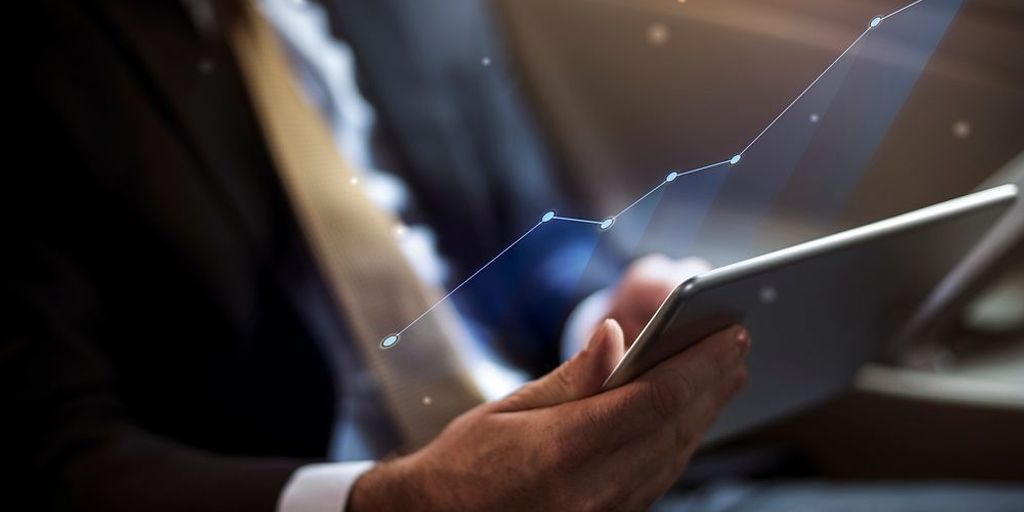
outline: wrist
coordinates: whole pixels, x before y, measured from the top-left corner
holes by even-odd
[[[386,510],[399,510],[406,511],[427,510],[428,501],[419,477],[415,470],[415,464],[409,456],[379,463],[360,477],[353,486],[345,512],[374,512]]]

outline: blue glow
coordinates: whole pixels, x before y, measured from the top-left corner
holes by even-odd
[[[880,16],[873,18],[870,23],[870,27],[873,28],[877,27],[883,20],[884,19]]]
[[[742,158],[742,154],[738,154],[734,156],[729,160],[730,164],[734,165],[740,162]]]
[[[604,231],[609,229],[613,226],[615,222],[615,218],[614,217],[610,217],[602,221],[600,225],[600,229]]]
[[[383,339],[380,343],[381,349],[388,349],[393,347],[397,344],[400,339],[400,335],[396,334],[391,334]]]
[[[668,182],[672,182],[679,176],[678,172],[673,171],[668,174],[665,181]]]
[[[541,221],[545,223],[550,221],[555,218],[557,212],[553,211],[547,211],[543,216],[541,220]]]

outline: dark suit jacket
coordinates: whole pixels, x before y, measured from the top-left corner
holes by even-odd
[[[0,419],[4,492],[0,508],[15,510],[273,510],[283,484],[298,465],[325,455],[335,402],[332,380],[316,343],[323,330],[311,324],[294,288],[299,282],[322,288],[280,186],[233,60],[220,37],[199,32],[177,0],[60,0],[13,4],[16,42],[13,103],[15,138],[5,174],[3,333],[0,348]],[[427,24],[419,27],[414,2],[367,0],[331,3],[336,30],[352,43],[362,60],[367,89],[391,134],[401,171],[421,202],[420,210],[437,231],[459,277],[467,274],[530,226],[555,199],[544,155],[513,95],[496,86],[502,77],[480,73],[478,57],[463,63],[449,53],[461,45],[432,47]],[[520,276],[481,275],[484,285],[468,292],[477,314],[510,339],[510,353],[528,361],[550,353],[570,289],[544,291],[546,281],[526,272],[542,266],[543,252],[509,255]],[[576,236],[553,228],[537,235],[540,246],[554,247]],[[528,294],[560,298],[537,306]],[[440,16],[433,23],[452,23],[455,17]],[[520,300],[502,306],[501,296]],[[458,29],[435,24],[434,31]]]

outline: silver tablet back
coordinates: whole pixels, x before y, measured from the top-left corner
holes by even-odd
[[[1017,198],[1017,188],[1007,185],[972,194],[903,215],[717,269],[684,283],[664,304],[606,382],[606,389],[622,384],[706,336],[736,322],[749,328],[754,341],[749,357],[750,379],[745,389],[727,406],[705,440],[713,441],[807,407],[848,388],[856,370],[878,353],[928,294],[954,268]]]

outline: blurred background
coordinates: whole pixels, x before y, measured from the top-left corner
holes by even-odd
[[[864,223],[963,194],[1005,165],[1024,148],[1024,3],[1009,1],[930,0],[889,19],[869,34],[759,141],[734,171],[717,170],[689,178],[666,193],[639,249],[703,254],[722,264],[847,226]],[[568,181],[591,216],[613,214],[661,181],[669,170],[684,170],[727,159],[746,146],[778,113],[861,34],[873,17],[906,6],[907,1],[701,0],[518,0],[502,2],[503,12],[526,83],[566,163]]]
[[[928,0],[888,19],[871,31],[753,145],[736,167],[724,166],[681,178],[623,216],[603,241],[631,255],[662,251],[674,256],[698,255],[721,265],[968,193],[983,184],[1020,180],[1024,161],[1013,162],[1024,150],[1024,3],[1013,0]],[[574,193],[576,211],[559,213],[599,219],[614,214],[664,180],[669,171],[684,171],[731,158],[745,147],[868,27],[870,20],[908,5],[901,0],[507,0],[497,3],[521,89],[530,98],[562,164],[564,183]],[[1024,260],[1019,243],[958,307],[927,346],[863,370],[856,393],[734,443],[748,456],[750,447],[798,446],[815,464],[840,477],[1024,477],[1024,449],[1018,435],[1024,428]]]

